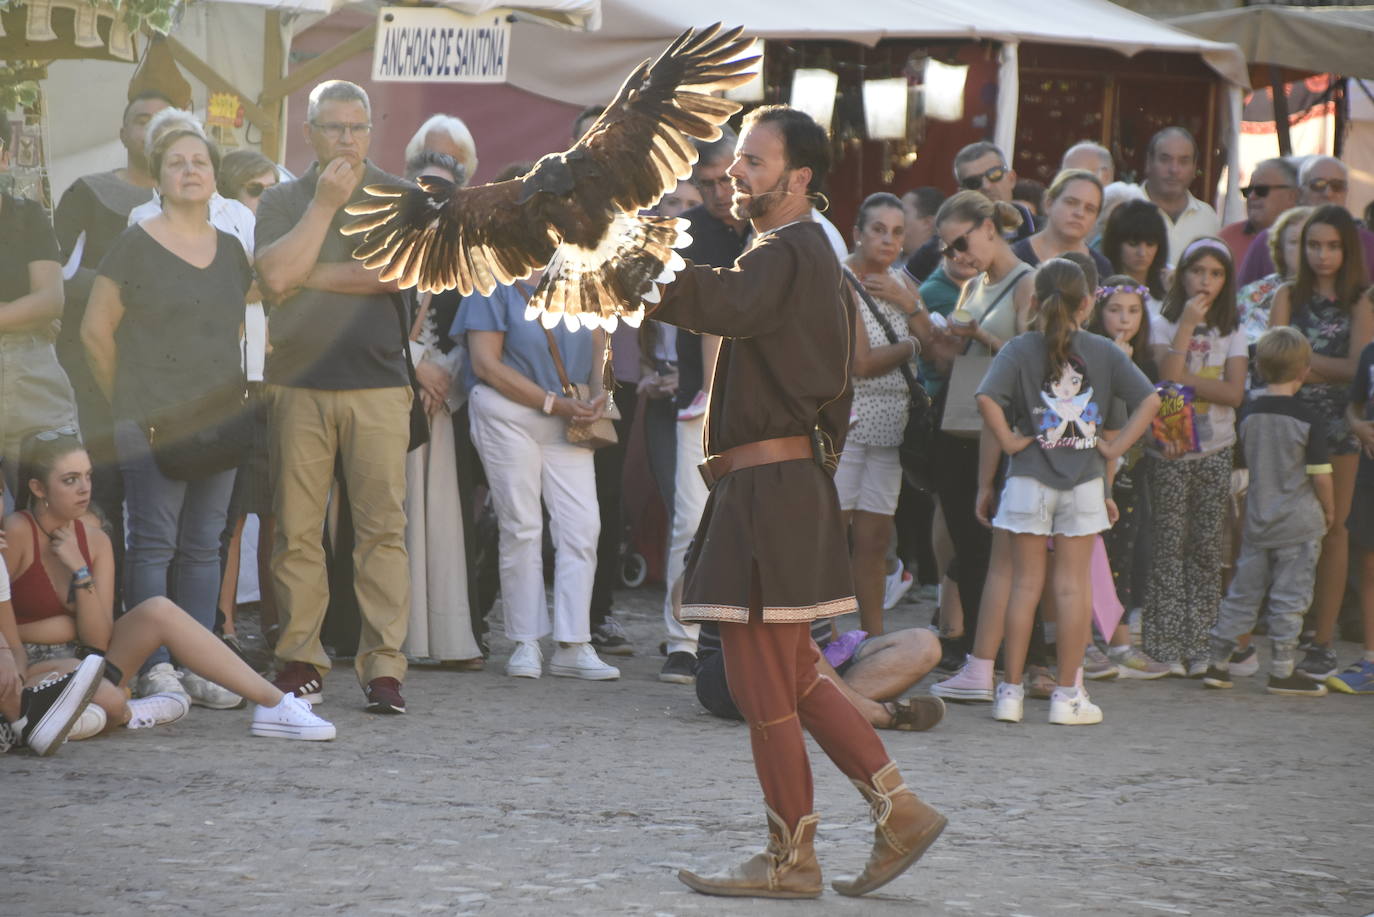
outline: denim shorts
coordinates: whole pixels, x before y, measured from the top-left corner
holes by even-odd
[[[1094,535],[1111,528],[1106,509],[1103,480],[1099,478],[1079,484],[1071,490],[1056,490],[1029,476],[1015,476],[1008,478],[1002,492],[999,507],[992,524],[996,528],[1018,534],[1078,536]]]

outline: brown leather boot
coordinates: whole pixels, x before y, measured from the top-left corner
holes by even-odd
[[[831,887],[844,896],[860,896],[885,885],[912,865],[928,848],[945,828],[947,819],[917,798],[901,779],[894,761],[890,762],[873,776],[869,784],[854,780],[854,784],[870,803],[875,824],[874,845],[863,873],[853,880],[836,880]]]
[[[682,882],[697,892],[711,895],[780,898],[818,898],[823,892],[821,872],[812,846],[819,818],[815,813],[802,817],[794,831],[789,832],[785,823],[771,808],[765,807],[768,819],[769,839],[766,849],[740,865],[724,872],[710,876],[700,876],[688,870],[679,870],[678,877]]]

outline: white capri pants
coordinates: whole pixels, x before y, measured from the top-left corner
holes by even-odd
[[[589,613],[600,525],[592,450],[566,442],[566,420],[513,402],[485,384],[478,384],[470,395],[471,436],[483,463],[499,521],[499,574],[507,638],[520,642],[533,642],[551,633],[542,566],[542,498],[549,511],[551,533],[556,551],[552,635],[559,642],[582,643],[590,641]]]

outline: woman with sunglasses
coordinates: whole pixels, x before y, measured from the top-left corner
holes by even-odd
[[[1103,203],[1103,185],[1094,173],[1079,168],[1060,171],[1044,194],[1047,216],[1042,229],[1012,246],[1013,253],[1033,267],[1069,252],[1079,252],[1092,258],[1101,278],[1112,274],[1112,265],[1100,252],[1089,246],[1087,240],[1094,228]]]
[[[255,213],[262,194],[279,181],[276,165],[262,153],[252,150],[234,150],[224,155],[218,177],[218,192],[227,199],[236,200]]]
[[[125,487],[128,516],[123,600],[126,608],[163,594],[185,609],[209,631],[214,627],[220,575],[219,547],[235,475],[234,468],[185,480],[167,476],[154,453],[155,429],[166,440],[179,434],[178,412],[190,404],[213,401],[244,386],[240,335],[253,274],[241,243],[208,221],[220,153],[194,122],[181,122],[153,134],[149,161],[158,182],[162,212],[127,229],[102,260],[82,326],[82,338],[95,379],[112,404],[116,450]],[[216,708],[238,707],[243,700],[192,673],[177,676],[165,651],[157,651],[139,688],[145,693],[185,692],[193,702]]]
[[[1327,205],[1316,208],[1301,228],[1296,278],[1276,291],[1270,317],[1271,327],[1290,325],[1302,332],[1312,345],[1311,371],[1296,396],[1325,420],[1334,483],[1336,516],[1322,543],[1312,609],[1316,619],[1316,632],[1296,670],[1317,683],[1337,674],[1338,662],[1331,644],[1347,581],[1349,537],[1346,521],[1353,499],[1360,447],[1346,413],[1350,387],[1363,350],[1374,338],[1374,302],[1354,220],[1343,206]]]
[[[999,351],[1005,342],[1026,330],[1032,301],[1034,270],[1017,257],[1002,233],[1020,224],[1021,212],[1007,202],[996,202],[977,191],[961,191],[947,199],[936,214],[936,235],[944,257],[960,268],[977,272],[964,286],[958,305],[950,317],[949,330],[962,345],[964,355],[987,356]],[[941,508],[954,550],[951,578],[957,583],[964,612],[963,633],[951,635],[945,647],[946,657],[964,657],[972,647],[991,549],[991,533],[976,520],[975,505],[979,490],[979,439],[951,435],[942,431],[937,433],[932,471]],[[942,414],[949,391],[947,385],[935,408]]]
[[[74,430],[40,433],[26,439],[22,450],[20,510],[5,519],[2,568],[10,572],[15,631],[4,634],[7,644],[22,641],[29,680],[50,672],[64,674],[77,668],[79,656],[102,652],[106,658],[105,677],[68,738],[87,738],[113,726],[144,728],[173,722],[187,715],[190,705],[182,693],[152,694],[130,701],[127,687],[131,677],[155,649],[166,645],[199,677],[256,703],[251,729],[253,735],[324,741],[335,737],[333,725],[313,714],[308,704],[266,682],[187,613],[163,596],[145,599],[114,620],[114,562],[110,539],[90,517],[92,463]],[[10,622],[0,620],[0,634]]]

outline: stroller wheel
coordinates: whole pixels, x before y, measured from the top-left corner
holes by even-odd
[[[644,556],[635,552],[627,552],[622,556],[621,563],[620,578],[623,585],[628,588],[637,588],[646,581],[648,570]]]

